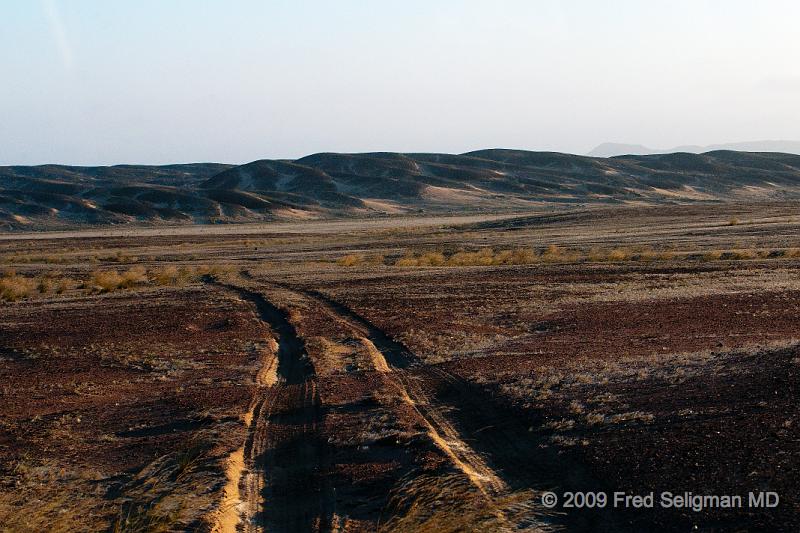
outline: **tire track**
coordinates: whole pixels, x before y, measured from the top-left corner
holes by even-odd
[[[594,490],[600,485],[580,464],[564,464],[551,449],[542,450],[537,440],[531,438],[529,427],[525,420],[479,385],[466,380],[438,365],[426,365],[406,346],[392,338],[377,326],[345,305],[318,291],[284,286],[318,301],[325,308],[365,336],[384,357],[390,372],[386,373],[408,397],[421,417],[434,431],[432,438],[489,500],[516,490],[540,492],[565,484],[573,490]],[[562,528],[583,532],[619,532],[628,530],[611,509],[555,515],[539,507],[539,516],[534,516],[525,526],[526,530],[557,530]]]
[[[243,470],[238,484],[241,502],[238,529],[247,533],[309,531],[329,531],[333,520],[334,500],[327,479],[327,443],[322,439],[321,428],[324,415],[317,388],[315,370],[296,331],[282,311],[257,292],[241,286],[207,279],[209,283],[228,291],[253,304],[260,319],[269,326],[276,338],[276,343],[272,348],[273,358],[266,358],[257,379],[258,387],[248,418],[248,433],[243,450]]]
[[[503,513],[494,503],[495,499],[509,493],[509,486],[502,478],[467,441],[445,414],[445,410],[426,393],[421,382],[438,376],[438,371],[421,363],[414,353],[401,343],[393,339],[384,331],[346,306],[315,290],[303,290],[281,284],[283,288],[300,293],[318,302],[326,313],[343,322],[360,335],[370,354],[375,370],[382,374],[387,386],[394,389],[403,400],[414,409],[434,443],[467,478],[486,499],[502,523],[506,521]],[[514,524],[507,524],[510,530]]]

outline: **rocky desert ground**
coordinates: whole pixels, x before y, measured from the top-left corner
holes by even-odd
[[[602,531],[795,531],[800,527],[798,386],[800,382],[800,206],[774,199],[741,203],[645,206],[601,205],[454,218],[433,216],[333,223],[320,221],[146,229],[118,228],[0,235],[0,531]],[[778,506],[711,508],[563,505],[566,492],[640,495],[665,493],[726,496],[771,491],[780,496]],[[559,502],[548,508],[543,493],[557,493]]]

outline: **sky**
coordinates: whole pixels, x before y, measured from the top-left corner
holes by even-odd
[[[228,0],[3,0],[0,4],[0,164],[156,164],[205,161],[241,163],[264,158],[294,158],[321,151],[461,152],[493,147],[585,153],[602,142],[637,143],[659,148],[767,139],[800,139],[800,1],[678,0],[496,0],[490,1],[422,0]]]

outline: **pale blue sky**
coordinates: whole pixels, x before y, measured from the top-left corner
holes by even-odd
[[[413,151],[462,152],[479,148],[502,147],[583,153],[604,141],[639,143],[657,147],[767,139],[800,139],[800,1],[617,1],[457,0],[349,1],[3,0],[0,4],[0,164],[95,164],[205,161],[244,162],[260,158],[290,158],[321,151]]]

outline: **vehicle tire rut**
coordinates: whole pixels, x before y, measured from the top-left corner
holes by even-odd
[[[384,356],[392,370],[391,377],[410,398],[420,415],[446,442],[449,449],[445,451],[480,489],[490,498],[507,494],[511,491],[543,491],[566,487],[572,490],[602,490],[602,486],[580,465],[563,463],[551,449],[541,449],[539,440],[531,437],[530,421],[520,416],[479,385],[464,379],[439,365],[424,365],[414,352],[370,321],[345,305],[316,290],[294,288],[282,284],[285,289],[293,290],[314,299],[369,339]],[[610,509],[557,515],[541,508],[542,519],[534,519],[532,529],[566,529],[570,531],[615,532],[627,530]]]
[[[383,366],[383,374],[387,387],[394,388],[400,397],[413,407],[434,442],[448,457],[456,468],[462,472],[486,499],[488,506],[493,507],[501,522],[506,521],[502,510],[493,503],[509,493],[511,488],[501,474],[490,466],[483,454],[476,450],[470,443],[475,437],[466,438],[449,416],[450,406],[444,405],[426,390],[425,382],[442,381],[443,370],[424,365],[412,351],[380,328],[345,305],[317,291],[294,288],[281,284],[283,288],[302,294],[320,303],[323,309],[366,338],[384,360],[375,365],[379,372]],[[547,529],[547,523],[531,520],[526,530]],[[447,383],[458,383],[458,377],[447,378]],[[507,523],[508,529],[515,529],[517,525]]]
[[[328,480],[328,454],[327,443],[320,434],[325,415],[318,393],[314,367],[306,352],[305,347],[285,313],[257,291],[241,286],[206,278],[206,282],[232,293],[254,305],[258,316],[273,332],[277,345],[277,380],[271,384],[259,383],[253,402],[252,415],[244,448],[244,470],[238,483],[242,502],[241,517],[237,530],[249,533],[264,532],[331,531],[334,512],[334,500]]]

